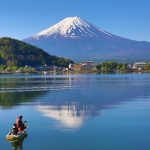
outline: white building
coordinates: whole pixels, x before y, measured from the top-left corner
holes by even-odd
[[[134,63],[132,68],[135,69],[140,70],[144,69],[144,68],[146,64],[145,62],[137,62],[135,63]]]
[[[74,69],[74,64],[71,64],[70,62],[69,66],[69,70],[73,71]]]

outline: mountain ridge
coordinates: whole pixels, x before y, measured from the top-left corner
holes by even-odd
[[[0,64],[2,64],[10,66],[22,66],[20,67],[27,65],[33,67],[38,67],[38,66],[47,64],[48,65],[54,65],[64,67],[68,67],[69,63],[73,62],[72,61],[68,59],[60,58],[56,56],[51,55],[41,49],[26,43],[18,40],[6,37],[2,37],[4,38],[0,38]]]

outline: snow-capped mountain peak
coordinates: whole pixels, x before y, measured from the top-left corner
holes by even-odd
[[[148,42],[141,42],[128,39],[112,34],[109,33],[84,20],[79,17],[69,17],[41,32],[40,32],[33,36],[24,39],[25,42],[39,47],[51,54],[54,55],[62,57],[71,58],[72,60],[79,61],[85,61],[90,60],[97,61],[113,60],[126,61],[126,59],[131,60],[150,60],[150,43]]]
[[[111,34],[103,30],[99,29],[95,26],[92,24],[91,24],[84,20],[79,17],[75,16],[76,17],[70,17],[66,18],[58,23],[46,29],[41,32],[40,32],[33,36],[34,38],[38,39],[43,37],[47,37],[51,36],[56,37],[66,37],[73,38],[90,37],[88,36],[93,37],[91,36],[97,37],[101,35],[101,34],[105,34],[111,36],[112,36]]]

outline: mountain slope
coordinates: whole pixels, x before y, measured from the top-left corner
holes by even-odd
[[[137,60],[150,59],[150,43],[148,42],[141,42],[127,39],[117,36],[98,28],[92,24],[78,17],[70,17],[63,20],[57,24],[42,31],[33,36],[30,37],[24,40],[28,43],[39,46],[45,50],[49,53],[54,54],[60,56],[67,57],[76,60],[87,60],[87,59],[100,61],[103,60],[113,59],[126,61],[130,59],[131,60]]]
[[[18,40],[13,39],[9,38],[0,38],[0,64],[2,64],[22,66],[28,65],[34,67],[41,65],[47,64],[48,65],[64,66],[68,66],[69,63],[73,61],[67,59],[61,58],[54,56],[51,55],[41,49],[31,45]]]

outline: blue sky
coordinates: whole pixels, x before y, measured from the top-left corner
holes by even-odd
[[[111,33],[124,37],[137,40],[141,40],[150,41],[150,1],[148,0],[0,0],[0,37],[8,36],[14,38],[23,39],[40,31],[54,24],[67,17],[72,16],[78,16]]]

